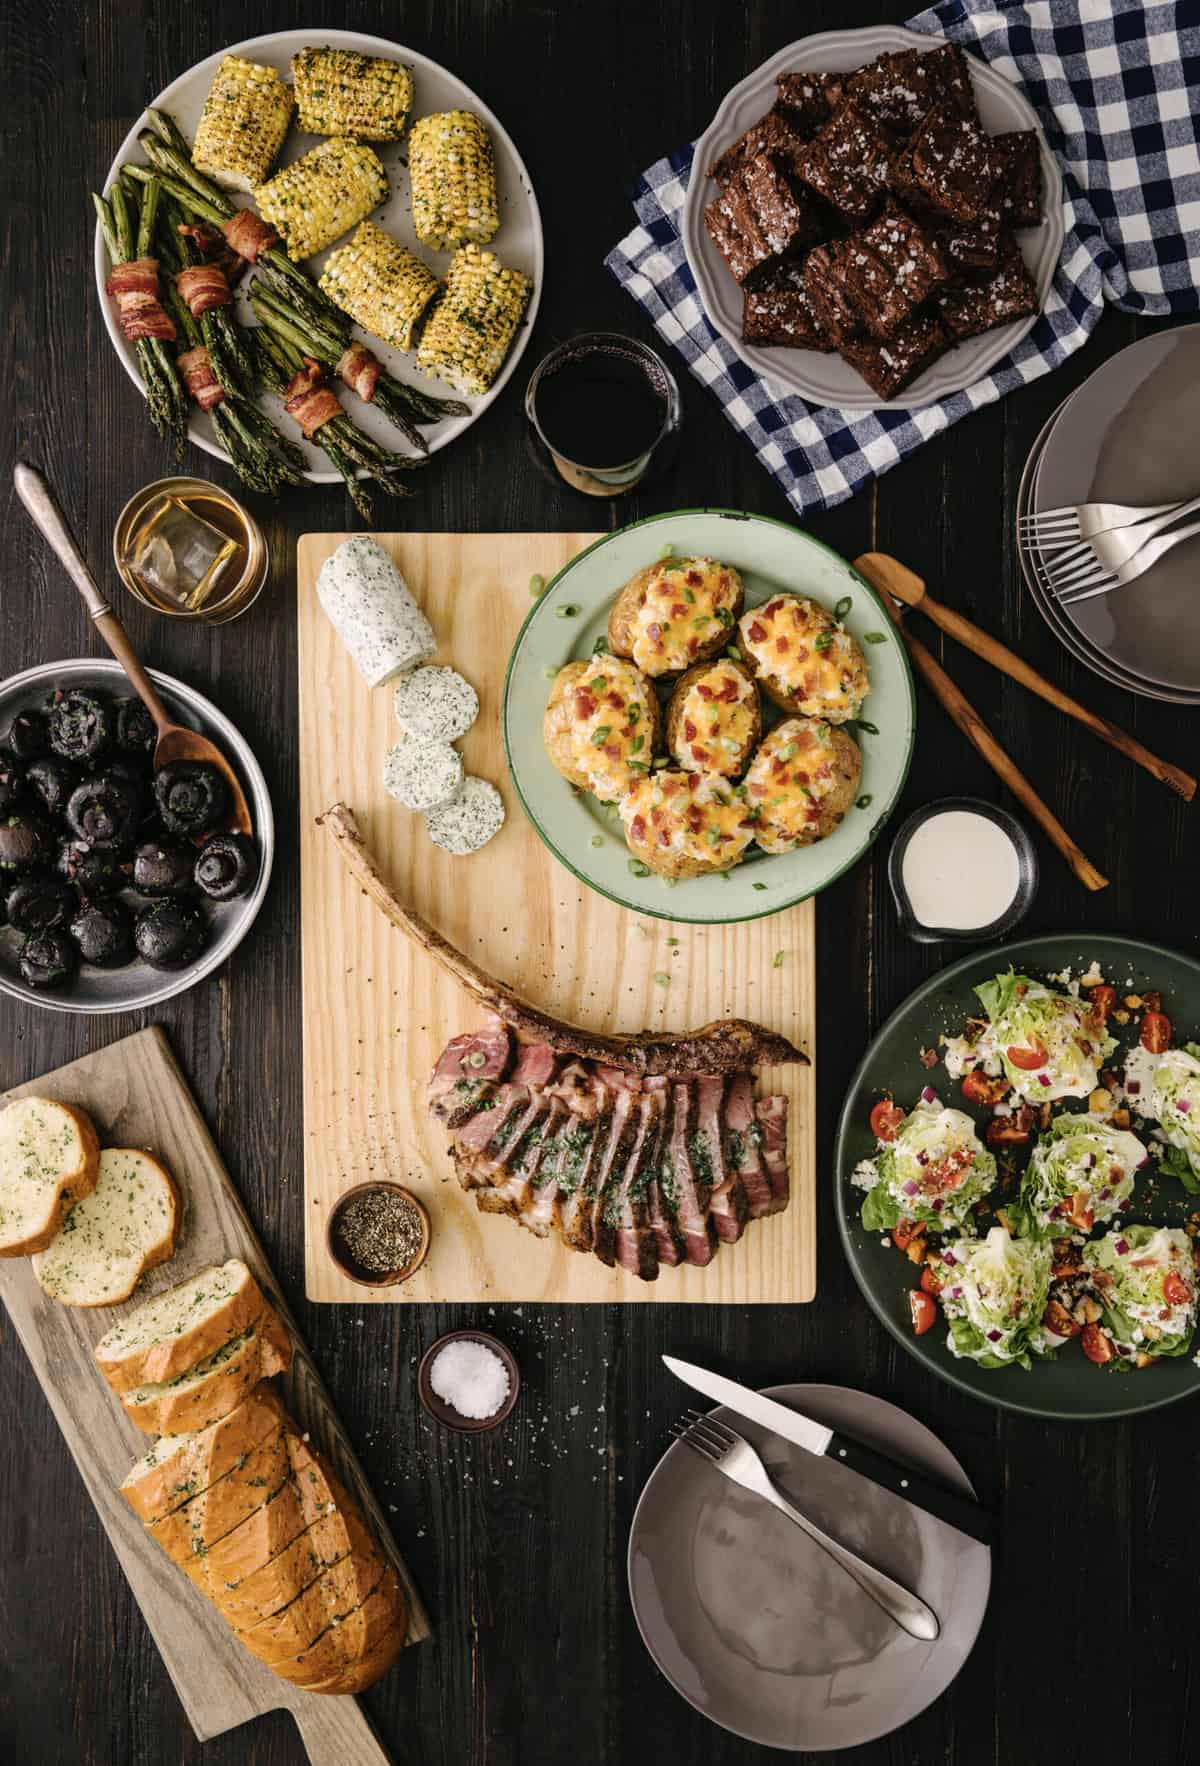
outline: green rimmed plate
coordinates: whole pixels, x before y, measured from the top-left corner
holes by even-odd
[[[526,619],[511,655],[504,693],[503,730],[510,772],[524,808],[540,837],[560,861],[587,885],[636,912],[683,923],[712,924],[742,921],[776,913],[826,888],[866,851],[894,808],[906,779],[915,735],[915,696],[906,651],[876,592],[838,554],[785,521],[733,511],[703,508],[676,511],[629,525],[587,547],[554,577]],[[830,837],[796,853],[751,858],[728,874],[683,880],[672,887],[654,875],[637,876],[616,819],[592,797],[575,792],[551,764],[541,740],[542,719],[553,673],[569,661],[587,658],[604,635],[611,606],[622,585],[670,547],[676,556],[707,555],[735,567],[743,577],[748,605],[758,605],[782,589],[808,594],[830,607],[848,598],[847,627],[862,642],[873,685],[855,734],[864,755],[860,803]]]
[[[988,1115],[968,1104],[941,1065],[929,1073],[918,1058],[922,1047],[936,1049],[939,1035],[960,1034],[965,1019],[979,1010],[973,986],[1012,966],[1040,977],[1069,969],[1079,975],[1095,960],[1118,993],[1152,987],[1160,991],[1178,1043],[1200,1035],[1200,962],[1155,944],[1130,938],[1083,934],[1043,936],[1005,944],[972,955],[948,967],[921,986],[888,1019],[869,1046],[850,1083],[840,1116],[835,1149],[838,1226],[852,1272],[872,1310],[897,1340],[931,1372],[975,1396],[1020,1413],[1057,1419],[1091,1420],[1130,1415],[1165,1405],[1200,1391],[1200,1369],[1190,1355],[1164,1360],[1144,1370],[1095,1368],[1073,1344],[1065,1346],[1054,1361],[1036,1362],[1032,1369],[985,1370],[950,1355],[941,1323],[919,1339],[911,1333],[907,1298],[917,1272],[895,1248],[861,1226],[861,1193],[849,1181],[856,1164],[876,1150],[868,1123],[869,1111],[881,1092],[890,1091],[902,1105],[911,1105],[926,1084],[983,1123]],[[1126,1219],[1182,1227],[1198,1205],[1176,1180],[1158,1174],[1141,1180]],[[1133,1027],[1109,1026],[1125,1048]]]

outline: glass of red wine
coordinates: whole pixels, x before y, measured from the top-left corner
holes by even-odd
[[[547,354],[535,369],[526,389],[525,406],[528,442],[535,460],[548,475],[589,496],[614,497],[632,489],[667,465],[675,452],[682,414],[678,385],[660,356],[640,342],[615,333],[593,332],[570,339]]]

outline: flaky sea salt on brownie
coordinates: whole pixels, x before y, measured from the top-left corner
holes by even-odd
[[[1039,305],[1037,290],[1029,274],[1019,247],[1013,239],[1005,238],[997,269],[985,279],[962,280],[940,291],[936,299],[940,311],[955,340],[961,342],[1001,325],[1036,314]]]
[[[986,211],[1003,170],[1001,157],[973,118],[962,116],[944,102],[927,115],[898,166],[897,188],[915,192],[923,203],[958,225],[972,223]]]
[[[936,242],[919,224],[890,202],[878,218],[844,242],[833,271],[853,305],[859,310],[867,329],[879,338],[890,338],[916,308],[949,279],[949,268]]]
[[[765,152],[775,152],[786,165],[804,144],[804,139],[797,131],[791,118],[778,107],[773,107],[718,157],[708,169],[708,175],[724,188],[744,164]]]
[[[832,75],[795,70],[779,76],[776,82],[779,95],[776,108],[788,116],[798,131],[807,137],[816,132],[828,119],[832,108],[840,98],[840,82]]]
[[[911,136],[931,108],[946,101],[956,109],[968,110],[972,107],[969,80],[963,53],[956,45],[948,44],[928,54],[911,49],[883,54],[845,79],[844,91],[866,115],[896,135]]]
[[[890,400],[907,386],[949,347],[948,335],[937,317],[919,312],[909,319],[892,338],[884,341],[864,337],[848,340],[842,345],[842,353],[846,361],[858,371],[880,398]]]
[[[803,266],[787,265],[774,272],[758,286],[746,293],[744,301],[742,335],[745,342],[815,350],[825,353],[833,352],[834,344],[820,329],[805,287]]]
[[[801,155],[795,166],[795,175],[852,222],[868,219],[875,210],[890,179],[891,151],[884,134],[853,103],[844,100]]]
[[[746,286],[820,235],[820,222],[813,204],[794,193],[783,174],[770,156],[764,154],[740,167],[723,191],[704,211],[705,226],[738,283]]]
[[[960,227],[944,227],[938,230],[938,238],[943,254],[955,270],[968,269],[993,269],[999,261],[1002,230],[1000,206],[989,205],[976,221]]]
[[[1002,170],[998,191],[999,205],[1005,220],[1015,226],[1037,225],[1041,219],[1043,193],[1040,151],[1036,130],[1007,132],[991,138],[992,150],[1001,158]]]
[[[847,294],[838,266],[843,247],[839,245],[822,245],[812,250],[804,261],[802,272],[803,286],[812,312],[820,329],[832,342],[836,348],[843,349],[847,341],[862,331],[862,319]]]

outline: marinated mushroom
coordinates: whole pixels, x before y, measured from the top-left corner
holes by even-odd
[[[133,858],[132,886],[140,893],[155,897],[164,897],[190,892],[193,879],[193,866],[196,861],[195,848],[172,839],[143,841],[136,849]]]
[[[9,924],[20,933],[34,933],[66,924],[78,909],[78,898],[75,890],[66,880],[48,871],[39,871],[23,877],[9,887],[3,904]]]
[[[73,884],[86,899],[100,898],[114,894],[129,884],[131,868],[127,852],[119,847],[90,846],[87,842],[68,839],[59,848],[57,866],[60,875]]]
[[[19,810],[26,795],[26,774],[18,762],[10,759],[0,759],[0,816]]]
[[[105,697],[83,689],[79,689],[55,695],[48,713],[49,745],[55,753],[66,759],[88,763],[98,760],[112,747],[115,730],[115,718],[111,702]]]
[[[70,924],[69,930],[83,961],[102,968],[120,967],[130,962],[134,956],[133,924],[130,912],[119,899],[109,899],[85,903]]]
[[[155,799],[164,824],[170,833],[183,837],[199,835],[216,826],[227,811],[229,794],[224,778],[216,768],[204,762],[179,761],[169,763],[156,773],[154,781]]]
[[[134,926],[134,941],[137,954],[155,969],[172,970],[183,968],[200,954],[207,940],[208,924],[204,914],[194,904],[176,899],[166,899],[153,902],[139,913]]]
[[[204,845],[195,860],[193,876],[195,884],[206,896],[215,901],[226,901],[246,893],[253,885],[258,873],[258,855],[254,842],[241,833],[216,833]]]
[[[38,816],[25,812],[18,812],[0,818],[0,872],[20,872],[49,861],[53,854],[53,836],[48,826]]]
[[[141,700],[135,697],[117,699],[115,707],[116,726],[115,733],[117,747],[123,754],[150,757],[156,744],[157,730],[152,718]]]
[[[19,972],[30,988],[50,990],[62,986],[72,979],[77,971],[79,959],[77,948],[67,933],[60,928],[53,928],[29,937],[22,947],[19,958]]]
[[[18,760],[27,761],[44,754],[48,747],[47,721],[43,712],[35,709],[25,709],[15,715],[3,740],[3,746],[8,753]]]
[[[82,781],[83,773],[76,764],[51,754],[35,758],[27,765],[26,774],[29,785],[40,800],[48,814],[54,817],[63,817],[72,794]]]
[[[140,806],[139,788],[109,770],[81,783],[72,794],[67,804],[66,819],[70,831],[80,840],[106,845],[126,843],[131,839],[137,823]]]

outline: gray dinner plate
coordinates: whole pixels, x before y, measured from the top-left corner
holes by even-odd
[[[635,1511],[627,1553],[632,1609],[644,1642],[660,1671],[690,1704],[720,1726],[754,1742],[798,1752],[858,1746],[898,1729],[939,1697],[961,1669],[983,1621],[991,1580],[991,1551],[839,1464],[815,1456],[721,1407],[712,1412],[754,1444],[783,1493],[826,1532],[920,1595],[938,1616],[942,1632],[933,1644],[916,1641],[900,1630],[817,1545],[765,1501],[739,1488],[682,1442],[671,1446],[650,1476]],[[866,1393],[824,1384],[788,1384],[765,1389],[769,1395],[973,1496],[972,1484],[958,1461],[930,1430],[896,1406]]]
[[[0,992],[49,1010],[94,1015],[133,1010],[156,1005],[192,987],[223,963],[249,931],[267,893],[274,853],[274,821],[266,781],[251,748],[232,723],[206,697],[177,679],[156,670],[148,670],[169,712],[178,723],[201,732],[219,747],[239,778],[250,809],[260,864],[258,879],[250,893],[225,903],[204,905],[212,926],[210,942],[195,961],[179,971],[160,971],[138,961],[119,969],[105,970],[84,964],[71,984],[59,992],[33,990],[21,978],[16,964],[20,941],[10,928],[0,928]],[[127,678],[117,662],[84,658],[36,666],[0,682],[0,731],[6,730],[16,711],[40,703],[57,688],[93,688],[121,698],[131,692]],[[141,905],[145,898],[126,892],[129,906]]]
[[[1200,378],[1200,325],[1193,324],[1148,336],[1102,364],[1066,404],[1044,443],[1032,493],[1036,510],[1092,501],[1108,501],[1140,506],[1195,496],[1200,489],[1200,405],[1195,394]],[[1148,685],[1190,695],[1200,695],[1200,622],[1197,618],[1197,587],[1200,582],[1200,535],[1181,543],[1142,576],[1110,593],[1060,609],[1087,646]]]

